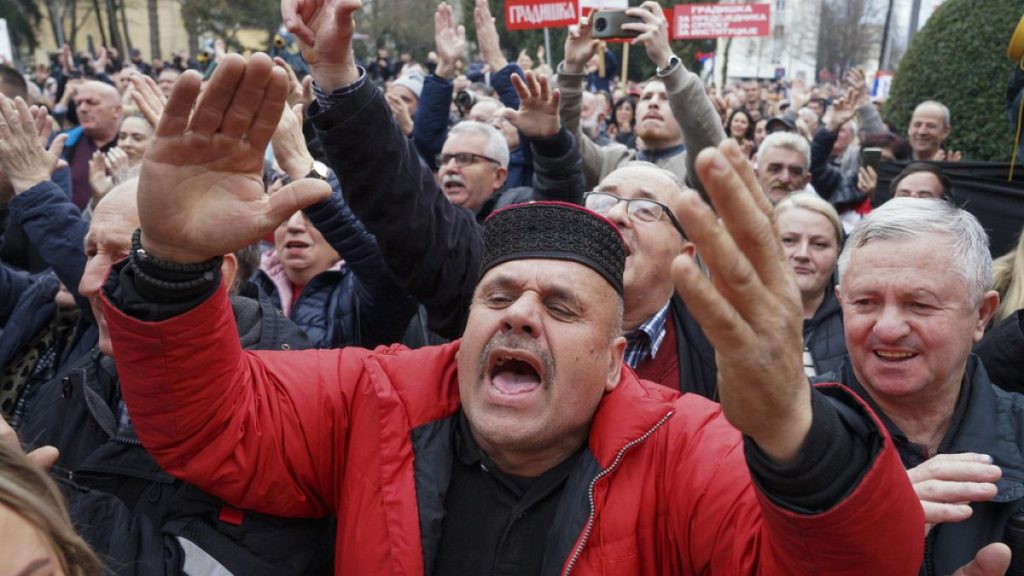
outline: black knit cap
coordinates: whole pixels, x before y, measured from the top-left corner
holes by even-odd
[[[606,279],[619,294],[623,295],[623,276],[626,254],[623,238],[617,227],[605,217],[578,205],[559,202],[532,202],[510,206],[492,213],[484,222],[484,253],[480,276],[495,266],[508,261],[533,258],[575,261],[593,269]]]

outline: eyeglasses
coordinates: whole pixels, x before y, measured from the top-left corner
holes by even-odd
[[[594,191],[584,194],[584,203],[587,208],[602,215],[606,215],[621,202],[627,202],[627,214],[633,219],[644,222],[657,222],[663,214],[667,215],[670,221],[684,239],[686,235],[681,224],[677,220],[668,206],[655,200],[644,198],[622,198],[611,193]]]
[[[446,165],[454,158],[457,165],[461,167],[466,167],[474,164],[477,160],[481,160],[493,163],[499,166],[502,164],[499,161],[482,155],[468,152],[440,154],[436,157],[438,167]]]

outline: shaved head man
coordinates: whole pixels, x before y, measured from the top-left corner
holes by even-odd
[[[69,136],[64,155],[71,168],[73,199],[74,204],[84,211],[93,195],[93,191],[89,181],[89,160],[94,152],[98,150],[106,151],[115,146],[123,113],[119,92],[113,85],[98,81],[88,81],[78,87],[74,95],[74,101],[79,122],[79,126],[69,131]]]

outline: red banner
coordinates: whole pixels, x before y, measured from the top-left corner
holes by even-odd
[[[507,30],[519,30],[558,27],[564,27],[578,23],[579,19],[577,5],[577,0],[506,0],[505,8],[506,26]]]
[[[672,39],[707,39],[725,37],[751,37],[768,36],[770,32],[770,4],[762,3],[747,3],[743,4],[679,4],[674,7],[674,15],[672,21]]]

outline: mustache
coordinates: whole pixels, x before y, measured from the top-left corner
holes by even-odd
[[[543,368],[542,383],[545,387],[553,380],[556,368],[553,356],[548,349],[541,346],[533,339],[527,336],[508,333],[496,333],[487,343],[481,352],[478,367],[478,373],[482,376],[487,372],[488,359],[495,348],[501,348],[512,350],[520,350],[528,352],[540,362]]]
[[[445,175],[442,180],[442,186],[450,184],[456,184],[461,186],[465,186],[465,182],[461,175],[455,174],[449,174]]]

